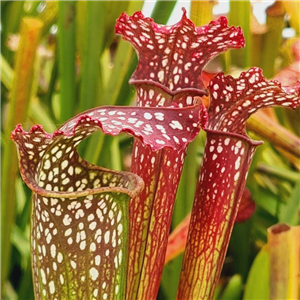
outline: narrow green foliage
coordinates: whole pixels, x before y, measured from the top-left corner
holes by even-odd
[[[15,181],[17,172],[16,153],[15,149],[10,140],[10,133],[16,124],[26,120],[27,116],[34,76],[34,66],[36,50],[40,40],[41,29],[43,24],[38,20],[25,17],[22,21],[20,42],[15,64],[14,74],[15,74],[12,86],[10,104],[7,119],[5,126],[5,142],[6,146],[2,157],[3,165],[1,171],[1,195],[2,200],[1,211],[1,266],[2,270],[1,283],[1,287],[3,292],[4,283],[7,278],[10,266],[11,244],[11,231],[13,227],[15,215]]]
[[[13,71],[10,66],[2,55],[1,53],[1,61],[0,65],[1,69],[1,81],[5,86],[8,90],[11,90],[12,86],[13,76]]]
[[[268,8],[267,13],[267,28],[268,30],[264,37],[264,41],[262,50],[261,61],[261,66],[264,71],[264,73],[267,78],[271,78],[274,76],[275,68],[275,60],[278,55],[280,46],[282,42],[282,31],[284,27],[284,17],[285,13],[282,6],[281,2],[275,2],[272,6]]]
[[[168,1],[158,0],[156,2],[153,10],[151,16],[155,21],[156,23],[161,24],[166,24],[176,4],[176,1]]]
[[[243,282],[245,282],[249,271],[250,266],[250,262],[251,248],[249,248],[251,228],[251,220],[250,220],[240,224],[236,223],[233,229],[232,234],[229,245],[228,256],[232,258],[232,264],[231,264],[234,274],[240,274]]]
[[[87,1],[87,12],[85,30],[84,34],[85,38],[83,48],[83,57],[81,58],[82,66],[81,80],[80,91],[80,101],[79,110],[83,111],[92,107],[96,102],[97,104],[99,86],[100,82],[100,60],[101,52],[103,48],[104,31],[98,29],[104,27],[105,6],[105,2],[101,1],[100,2],[94,1]]]
[[[76,48],[75,39],[76,3],[73,1],[59,1],[59,17],[58,24],[59,28],[58,33],[59,61],[60,85],[60,122],[62,123],[73,116],[75,111],[74,108],[74,103],[76,100],[76,93],[75,78],[76,74],[75,63],[75,54]]]
[[[23,6],[24,8],[24,1],[1,1],[1,24],[3,24],[3,32],[1,35],[1,46],[2,44],[1,51],[2,55],[5,57],[9,64],[13,62],[13,54],[6,45],[10,34],[16,34],[20,28],[20,24],[22,17],[24,13]]]
[[[19,299],[34,300],[30,251],[30,225],[32,201],[32,192],[24,183],[17,171],[17,154],[9,135],[17,123],[23,123],[25,131],[35,124],[41,124],[46,132],[52,132],[66,120],[78,112],[101,105],[133,106],[137,99],[135,88],[128,82],[138,63],[138,58],[132,46],[114,34],[115,21],[124,10],[129,16],[143,9],[144,1],[1,1],[1,117],[2,121],[1,142],[2,155],[1,182],[1,299],[12,300]],[[251,138],[264,140],[264,144],[256,151],[246,184],[256,205],[256,209],[250,220],[240,224],[235,224],[221,277],[216,290],[213,300],[240,299],[269,299],[269,256],[264,246],[267,242],[267,228],[278,222],[285,222],[291,225],[299,225],[299,171],[300,167],[299,138],[299,108],[293,111],[284,109],[264,116],[257,114],[247,125],[247,132]],[[252,6],[255,1],[230,1],[228,26],[241,26],[246,39],[246,47],[241,50],[233,50],[215,59],[205,71],[230,73],[237,77],[240,70],[250,66],[263,67],[263,74],[270,78],[289,68],[296,80],[299,73],[296,64],[297,48],[299,36],[299,3],[291,1],[277,1],[267,12],[267,24],[260,24],[259,28],[253,26]],[[78,149],[81,156],[89,162],[116,170],[129,169],[133,138],[126,135],[113,137],[95,131]],[[180,222],[191,209],[200,163],[203,155],[206,134],[202,131],[195,141],[189,145],[174,208],[172,228]],[[158,300],[175,300],[182,263],[182,255],[165,265]],[[197,27],[217,18],[213,10],[218,1],[192,1],[189,15]],[[166,24],[172,13],[181,16],[180,6],[186,6],[176,1],[159,1],[155,2],[151,16],[157,24]],[[30,42],[24,31],[24,17],[42,21],[32,33]],[[296,30],[295,38],[282,41],[282,29],[288,25]],[[66,291],[67,284],[61,285],[58,281],[58,286],[67,293],[69,298],[79,299],[80,295],[71,295],[71,290]],[[121,279],[119,300],[125,299],[124,290],[126,282]],[[294,84],[286,73],[277,80],[285,81],[284,85]],[[128,215],[125,215],[124,234],[126,240]],[[105,291],[99,298],[114,299],[114,294],[104,295]],[[116,204],[126,211],[128,201]],[[126,261],[124,261],[121,277],[125,278]],[[90,263],[86,259],[85,268],[89,272]],[[289,51],[282,56],[282,45]],[[208,108],[209,100],[203,97],[204,103]],[[150,11],[143,10],[144,15],[150,16]],[[76,282],[69,279],[70,286]],[[150,222],[154,227],[159,222]],[[87,293],[81,299],[88,299]],[[123,253],[126,257],[127,246]],[[49,283],[46,287],[50,293]],[[60,294],[58,299],[65,298]]]
[[[279,215],[279,222],[281,222],[296,226],[297,225],[299,225],[299,217],[298,213],[300,204],[299,202],[300,188],[300,176],[298,172],[298,177],[296,183],[296,184],[291,194],[288,199],[287,203],[286,204],[282,209]]]
[[[231,63],[241,68],[245,69],[251,66],[250,62],[251,40],[252,40],[251,33],[251,5],[250,1],[235,1],[231,0],[230,3],[229,20],[229,24],[242,27],[243,31],[247,45],[247,47],[238,50],[230,51],[231,57]]]
[[[242,279],[240,275],[234,275],[230,280],[227,285],[219,300],[229,300],[227,299],[234,300],[239,300],[241,296],[243,287]]]
[[[129,105],[129,104],[135,94],[130,92],[128,81],[136,65],[136,60],[132,59],[135,55],[134,51],[130,45],[124,41],[120,40],[118,44],[117,48],[113,54],[114,58],[113,66],[107,81],[107,85],[103,87],[102,94],[99,94],[99,102],[104,105]],[[85,159],[92,162],[108,168],[112,168],[111,161],[113,157],[110,150],[113,137],[109,136],[100,135],[91,137],[83,153]],[[140,1],[132,1],[128,7],[128,12],[133,13],[141,9],[144,3]],[[121,13],[120,9],[121,7],[113,5],[114,11],[110,12],[114,15]],[[103,73],[106,72],[109,67],[109,62],[107,65],[103,65]]]
[[[243,298],[245,300],[268,299],[269,299],[269,254],[266,246],[260,250],[253,263],[249,273],[247,281],[245,286],[245,290]],[[256,279],[259,278],[259,280]]]
[[[197,27],[198,26],[202,26],[210,22],[213,18],[212,9],[214,5],[214,1],[191,1],[191,19]]]

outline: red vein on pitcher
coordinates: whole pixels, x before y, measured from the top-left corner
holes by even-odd
[[[157,86],[163,89],[169,94],[173,94],[181,90],[196,90],[202,95],[206,93],[201,76],[202,70],[209,60],[221,53],[231,48],[239,48],[244,46],[244,39],[242,31],[239,27],[228,27],[226,17],[220,17],[217,21],[213,21],[206,25],[201,27],[196,27],[191,20],[187,18],[184,8],[182,18],[177,24],[170,26],[161,25],[157,24],[150,18],[145,17],[141,12],[137,12],[132,16],[128,16],[124,12],[117,21],[116,28],[116,34],[121,34],[123,38],[131,43],[137,51],[139,58],[138,66],[131,78],[130,83],[137,84],[141,82]]]
[[[300,82],[290,87],[283,87],[276,81],[269,81],[264,78],[260,69],[252,68],[235,79],[230,76],[218,75],[211,81],[208,87],[211,99],[211,104],[208,112],[209,118],[206,130],[207,136],[205,151],[200,169],[185,252],[177,299],[212,299],[219,279],[231,233],[245,185],[247,174],[255,149],[262,142],[252,141],[245,132],[245,123],[248,117],[258,109],[271,106],[279,106],[295,108],[300,104]]]
[[[101,107],[87,111],[69,120],[52,134],[48,134],[38,125],[33,126],[29,132],[25,132],[19,124],[11,135],[18,148],[20,171],[25,182],[33,191],[32,234],[32,258],[35,295],[37,299],[56,299],[60,298],[77,299],[124,299],[126,283],[129,199],[137,195],[143,187],[143,180],[135,174],[124,172],[116,172],[95,166],[82,159],[77,152],[77,147],[81,141],[100,128],[105,134],[116,135],[124,131],[136,136],[148,147],[155,150],[165,147],[180,149],[196,136],[199,130],[200,106],[183,108],[170,107],[161,109],[153,108],[115,107]],[[182,128],[188,128],[189,133],[182,137]]]
[[[239,48],[244,46],[244,38],[240,28],[228,27],[226,18],[222,17],[202,27],[195,27],[192,21],[188,19],[184,10],[182,18],[178,23],[172,26],[157,25],[151,18],[145,18],[140,11],[129,17],[124,12],[118,20],[116,26],[116,33],[120,34],[135,47],[139,60],[138,65],[129,82],[136,87],[138,97],[137,102],[138,106],[154,106],[158,107],[170,105],[176,103],[181,107],[193,105],[197,101],[197,97],[208,93],[204,89],[204,84],[201,77],[202,69],[209,60],[230,48]],[[131,171],[142,177],[145,183],[145,189],[131,203],[130,208],[131,232],[129,256],[128,276],[127,299],[156,299],[163,267],[174,202],[185,157],[186,148],[179,151],[164,149],[155,153],[138,141],[134,143]],[[206,126],[207,117],[202,103],[202,112],[201,125]]]

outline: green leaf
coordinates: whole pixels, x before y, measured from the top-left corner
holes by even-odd
[[[99,102],[105,105],[129,105],[134,95],[134,93],[130,91],[128,81],[132,73],[136,66],[136,59],[133,59],[134,55],[134,51],[130,45],[124,41],[120,40],[118,44],[113,62],[113,66],[106,84],[103,88],[103,92],[99,96]],[[109,136],[97,135],[99,136],[92,136],[89,141],[85,149],[82,150],[83,156],[87,160],[109,168],[112,168],[110,161],[112,157],[110,149],[111,149],[112,138]],[[128,7],[128,12],[132,13],[141,9],[143,5],[143,1],[131,1]],[[107,65],[103,66],[103,73],[107,72]],[[107,44],[106,39],[105,42]]]
[[[176,1],[166,1],[158,0],[157,2],[156,0],[151,16],[151,18],[153,18],[157,24],[166,24],[169,19],[172,12],[176,4]]]
[[[34,98],[33,100],[32,98],[29,108],[29,113],[28,113],[30,117],[34,122],[35,123],[42,123],[45,130],[50,132],[54,131],[56,127],[53,121],[45,109],[41,102],[38,98]]]
[[[16,152],[10,140],[10,133],[16,124],[24,121],[27,117],[28,109],[33,85],[34,71],[34,63],[36,55],[36,50],[39,42],[43,24],[39,20],[31,18],[24,18],[22,21],[19,46],[15,62],[14,75],[14,79],[12,84],[11,95],[7,116],[7,120],[4,128],[5,136],[4,142],[5,148],[2,155],[3,163],[1,171],[1,196],[2,200],[1,211],[1,265],[2,269],[1,286],[3,288],[9,270],[10,254],[11,248],[10,239],[11,230],[14,224],[15,210],[15,181],[17,174]]]
[[[293,225],[299,225],[299,216],[298,214],[300,205],[300,201],[299,197],[300,193],[300,182],[299,173],[298,175],[298,179],[292,193],[289,198],[287,203],[282,209],[279,214],[279,222],[288,223],[286,224]]]
[[[1,81],[8,90],[11,90],[12,86],[13,76],[13,71],[10,66],[2,55],[2,53],[0,58],[1,76]]]
[[[270,264],[269,263],[269,254],[265,245],[260,251],[256,257],[251,267],[247,281],[245,286],[245,290],[243,298],[245,300],[256,300],[258,299],[265,300],[269,299],[269,274],[270,276],[269,268]]]
[[[76,72],[75,67],[75,25],[76,5],[75,1],[59,1],[59,9],[58,32],[59,61],[60,85],[60,122],[62,123],[74,115],[75,109],[76,98],[75,79]]]
[[[261,52],[262,53],[261,58],[261,67],[264,71],[264,73],[267,78],[271,78],[274,76],[275,66],[275,61],[279,51],[280,46],[282,42],[282,31],[284,27],[284,20],[285,12],[281,2],[276,1],[266,10],[267,16],[267,20],[266,24],[268,28],[268,32],[264,35],[263,46]]]
[[[237,275],[232,276],[229,281],[224,290],[219,300],[239,300],[241,297],[243,286],[242,278],[240,275],[236,274]]]
[[[82,66],[80,93],[80,102],[79,109],[82,111],[93,107],[96,103],[100,104],[97,100],[100,81],[100,59],[101,51],[103,51],[104,35],[104,31],[100,28],[104,28],[105,6],[105,1],[96,2],[98,1],[87,1],[87,10],[85,30],[84,34],[85,38],[83,48],[83,53],[81,58]]]
[[[24,1],[1,1],[1,24],[3,27],[3,32],[1,35],[1,43],[2,47],[1,52],[2,54],[9,64],[13,64],[13,54],[6,45],[9,35],[14,34],[18,32],[24,11],[23,9],[24,5]]]
[[[237,66],[244,69],[250,67],[250,62],[251,36],[250,22],[251,12],[251,5],[250,1],[234,1],[230,0],[229,23],[230,25],[241,26],[247,43],[247,47],[230,52],[231,56],[232,63]]]
[[[27,267],[26,264],[27,263],[29,262],[30,252],[31,254],[30,247],[30,246],[28,242],[28,237],[16,226],[14,226],[12,230],[12,234],[11,237],[12,241],[12,245],[14,245],[19,252],[21,256],[22,267],[25,269]]]

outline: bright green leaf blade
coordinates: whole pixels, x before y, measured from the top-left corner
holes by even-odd
[[[176,4],[176,1],[164,1],[158,0],[157,2],[156,0],[151,16],[151,18],[153,18],[157,24],[166,24],[169,19],[172,12]]]
[[[131,3],[130,1],[104,1],[106,2],[105,13],[104,36],[103,50],[105,47],[109,47],[111,43],[115,36],[114,32],[115,22],[116,20],[123,11],[127,11],[129,7],[127,6],[131,5]]]
[[[2,269],[1,286],[3,288],[9,269],[11,242],[10,233],[14,222],[15,206],[15,181],[17,173],[16,151],[10,139],[10,131],[14,128],[15,124],[22,122],[27,118],[28,109],[32,90],[34,74],[34,63],[36,55],[36,50],[38,45],[43,24],[39,20],[31,18],[24,18],[22,21],[20,36],[20,41],[18,51],[16,55],[16,59],[14,71],[14,80],[13,80],[7,120],[6,125],[4,129],[5,133],[5,148],[2,155],[3,163],[1,171],[1,197],[2,201],[1,210],[1,265]]]
[[[245,290],[243,298],[245,300],[256,300],[258,299],[265,300],[269,299],[269,254],[265,245],[260,251],[256,257],[254,261],[250,270],[248,278],[245,286]]]
[[[47,131],[49,132],[53,132],[54,131],[56,127],[53,121],[49,116],[49,115],[45,109],[42,105],[41,101],[37,98],[33,98],[35,99],[32,99],[29,107],[29,113],[28,113],[30,117],[34,122],[35,123],[43,124],[43,128]]]
[[[60,122],[62,123],[74,115],[75,109],[76,98],[75,81],[75,72],[76,74],[75,65],[75,23],[76,5],[74,1],[59,1],[58,39],[59,55],[59,62],[60,84]]]
[[[264,35],[263,44],[261,55],[261,67],[264,71],[264,73],[267,78],[271,78],[274,76],[275,66],[275,62],[277,57],[279,53],[279,49],[282,42],[282,31],[284,27],[284,20],[285,12],[282,5],[281,1],[276,1],[272,6],[268,7],[267,11],[267,20],[266,22],[268,29],[267,33]]]
[[[242,279],[240,275],[236,274],[237,275],[232,276],[220,298],[218,299],[221,300],[239,300],[241,296],[243,287],[243,284]]]
[[[262,163],[257,166],[257,171],[261,173],[268,174],[269,176],[273,176],[281,180],[285,180],[289,181],[293,183],[297,182],[299,179],[299,173],[291,170],[289,169],[274,165],[264,164],[266,163]]]
[[[192,20],[196,26],[202,26],[210,22],[213,18],[213,7],[216,3],[213,1],[191,1],[191,11],[190,15]]]
[[[81,59],[82,63],[82,67],[80,93],[80,104],[79,108],[80,112],[93,107],[97,102],[97,98],[100,81],[100,57],[103,47],[104,31],[99,29],[104,27],[105,6],[105,2],[101,1],[100,2],[94,1],[87,1],[87,10],[85,32],[85,38],[83,48],[83,55]]]
[[[107,86],[103,88],[103,94],[99,96],[99,100],[102,104],[117,105],[128,105],[135,93],[131,92],[130,93],[128,81],[136,65],[136,59],[133,59],[134,55],[134,50],[129,44],[124,41],[120,40],[116,50],[115,57],[113,63],[113,67],[111,71]],[[87,160],[109,168],[111,168],[110,162],[111,154],[110,150],[112,139],[110,136],[105,136],[101,135],[100,137],[92,137],[83,151],[83,155]],[[142,9],[143,3],[142,1],[131,1],[128,10],[129,14]],[[102,72],[106,72],[105,67]],[[96,106],[96,98],[95,101],[94,106]]]
[[[250,267],[250,257],[251,249],[249,248],[251,229],[251,222],[247,221],[242,223],[235,223],[232,233],[229,246],[229,255],[232,259],[232,266],[235,273],[241,275],[243,280],[245,281]]]
[[[231,56],[231,60],[233,64],[240,67],[244,69],[250,67],[250,60],[251,38],[250,20],[251,14],[251,5],[250,1],[230,1],[229,22],[230,25],[241,26],[247,45],[245,48],[236,50],[230,52]]]
[[[26,237],[24,233],[16,226],[14,226],[12,230],[12,236],[11,234],[12,244],[14,245],[21,255],[21,257],[29,258],[30,256],[30,247],[28,243],[28,237]],[[27,267],[23,265],[22,267]],[[28,260],[25,261],[28,262]]]
[[[13,71],[11,67],[9,65],[1,53],[0,63],[1,71],[1,81],[8,90],[11,90],[12,86],[13,76]]]
[[[32,277],[32,272],[31,267],[30,260],[29,258],[28,264],[21,281],[19,290],[18,291],[18,299],[34,300],[33,286]]]
[[[1,1],[2,2],[0,3],[5,5],[1,6],[1,26],[3,31],[1,35],[1,52],[2,54],[9,64],[12,64],[12,60],[13,54],[6,45],[7,40],[11,34],[15,34],[18,32],[20,25],[21,20],[24,13],[23,9],[24,5],[24,1]]]
[[[300,205],[300,201],[299,197],[300,193],[300,179],[298,174],[298,179],[291,195],[290,196],[288,201],[286,205],[284,206],[279,214],[279,222],[287,223],[291,225],[299,225],[299,213],[298,215]]]

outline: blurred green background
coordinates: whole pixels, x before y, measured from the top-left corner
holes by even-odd
[[[179,1],[157,1],[151,4],[140,1],[1,1],[1,218],[1,283],[2,299],[12,299],[29,300],[33,298],[30,257],[30,229],[31,193],[19,176],[15,146],[10,139],[10,133],[19,122],[27,131],[34,124],[42,124],[46,131],[51,132],[70,117],[87,109],[102,105],[134,105],[135,91],[128,81],[137,64],[137,57],[133,48],[114,33],[115,21],[124,10],[130,15],[139,10],[152,17],[157,23],[166,24],[171,16],[171,22],[179,22],[181,15],[180,6],[186,6],[191,17],[197,26],[203,25],[216,18],[222,8],[217,1],[198,1],[197,5]],[[285,222],[291,225],[299,225],[300,170],[299,109],[294,111],[274,109],[251,119],[248,125],[249,135],[255,139],[263,139],[264,143],[257,151],[249,173],[247,185],[256,204],[256,211],[248,221],[235,226],[215,299],[259,299],[267,299],[267,284],[260,284],[268,281],[267,258],[260,258],[260,263],[252,263],[267,241],[267,228],[279,222]],[[230,1],[222,12],[229,18],[229,24],[242,27],[246,40],[246,48],[239,50],[233,50],[220,56],[206,67],[206,71],[214,73],[221,71],[235,75],[252,66],[263,67],[265,77],[281,79],[287,85],[294,84],[299,77],[299,1],[270,1],[268,9],[256,7],[254,1]],[[88,161],[109,168],[121,170],[129,170],[132,138],[122,135],[113,138],[96,133],[80,145],[80,153]],[[197,177],[197,173],[204,147],[205,133],[201,133],[189,147],[173,216],[173,229],[187,215],[191,208]],[[175,299],[181,265],[182,255],[165,265],[164,272],[158,299]],[[252,11],[259,11],[264,20],[257,20]],[[252,274],[260,274],[259,278],[248,276],[252,267]]]

